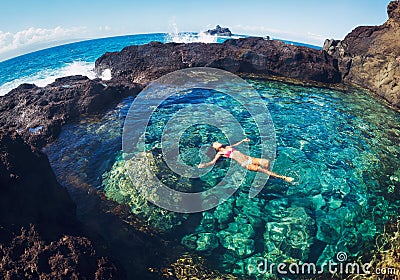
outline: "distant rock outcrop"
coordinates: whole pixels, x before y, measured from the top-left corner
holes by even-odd
[[[225,36],[232,36],[232,35],[231,31],[227,28],[222,27],[219,25],[218,25],[214,28],[216,29],[212,29],[205,31],[205,33],[210,35]]]
[[[280,77],[294,79],[301,81],[333,84],[341,82],[341,76],[337,67],[337,62],[324,51],[298,46],[289,45],[277,40],[268,40],[252,37],[253,38],[230,39],[220,44],[213,44],[197,43],[185,44],[169,43],[165,44],[154,42],[145,45],[125,47],[121,52],[106,53],[96,61],[96,72],[100,73],[106,69],[111,69],[112,75],[114,79],[125,82],[148,83],[168,73],[181,69],[192,67],[212,67],[222,69],[238,75],[256,75],[263,78]]]
[[[337,40],[326,40],[324,46],[324,50],[338,60],[339,69],[342,74],[344,82],[357,85],[371,90],[394,106],[400,109],[400,9],[400,5],[398,1],[393,1],[389,3],[387,10],[389,18],[385,23],[379,26],[361,26],[356,28],[341,41]]]

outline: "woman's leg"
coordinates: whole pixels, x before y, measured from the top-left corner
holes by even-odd
[[[253,158],[253,162],[252,163],[263,167],[268,170],[270,170],[270,161],[266,159],[258,158]]]
[[[282,179],[286,181],[286,182],[290,182],[294,181],[294,178],[281,175],[278,174],[254,164],[251,164],[246,166],[248,170],[259,172],[262,172],[276,178]]]
[[[270,168],[270,161],[265,159],[256,158],[252,158],[252,164],[247,165],[246,168],[251,171],[260,172],[262,172],[276,178],[282,179],[288,182],[290,182],[294,181],[294,178],[281,175],[280,175],[269,170]],[[266,168],[264,168],[260,167],[262,166]]]

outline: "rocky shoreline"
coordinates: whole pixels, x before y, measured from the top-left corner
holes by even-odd
[[[256,75],[262,78],[281,77],[308,82],[323,83],[329,85],[341,83],[341,77],[336,60],[329,56],[326,52],[305,47],[289,45],[279,41],[251,37],[242,39],[230,39],[221,44],[194,43],[190,44],[166,43],[153,42],[145,45],[125,47],[121,52],[106,53],[95,61],[95,69],[98,74],[102,73],[105,69],[110,69],[114,79],[128,83],[139,83],[146,84],[168,73],[178,70],[191,67],[213,67],[228,71],[243,76]]]
[[[1,260],[0,268],[3,279],[30,279],[34,278],[49,279],[75,277],[92,279],[123,278],[124,272],[108,258],[97,253],[90,240],[83,236],[80,222],[76,218],[76,207],[65,188],[58,183],[46,155],[39,151],[35,151],[18,134],[2,131],[0,137],[0,256]]]
[[[243,76],[254,76],[267,79],[274,78],[335,87],[345,84],[360,86],[372,91],[396,108],[400,108],[400,79],[398,74],[400,69],[400,3],[393,0],[388,7],[389,20],[381,26],[356,28],[341,41],[327,40],[323,50],[288,45],[278,41],[259,38],[231,39],[221,44],[181,44],[171,43],[165,44],[154,42],[146,45],[125,47],[121,52],[106,53],[95,62],[97,74],[109,68],[113,77],[112,81],[91,80],[86,77],[76,76],[62,78],[43,88],[28,84],[23,84],[0,99],[0,222],[0,267],[7,280],[18,277],[50,279],[60,277],[86,277],[90,279],[124,279],[126,267],[106,256],[110,251],[98,249],[109,246],[92,236],[88,237],[83,225],[76,218],[76,207],[65,188],[58,183],[45,154],[40,149],[57,138],[64,124],[101,113],[117,104],[126,96],[135,96],[149,82],[175,70],[191,67],[216,67]],[[135,247],[147,251],[148,242],[137,242]]]
[[[89,78],[82,76],[71,76],[57,79],[54,83],[42,88],[31,84],[23,84],[11,91],[5,96],[1,97],[0,110],[0,125],[5,131],[16,132],[27,142],[36,148],[40,148],[56,139],[63,125],[71,121],[75,121],[82,117],[100,113],[107,109],[111,108],[123,99],[123,98],[137,94],[144,86],[133,83],[128,84],[123,82],[114,83],[112,80],[105,83],[99,79],[90,80]]]
[[[327,53],[338,61],[339,70],[341,74],[343,82],[359,86],[368,89],[385,100],[392,106],[398,109],[400,108],[400,13],[400,3],[397,1],[393,1],[388,4],[387,10],[389,18],[385,23],[379,26],[361,26],[356,28],[345,37],[342,41],[338,40],[326,40],[323,48]]]

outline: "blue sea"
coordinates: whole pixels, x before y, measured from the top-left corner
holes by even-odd
[[[106,52],[121,51],[125,46],[146,44],[152,41],[167,42],[179,42],[183,43],[192,42],[224,42],[229,37],[202,36],[197,33],[186,32],[188,33],[171,34],[167,33],[143,34],[105,38],[83,41],[49,48],[24,55],[0,62],[0,95],[4,95],[14,88],[23,83],[34,83],[38,86],[44,86],[52,82],[59,77],[78,74],[85,75],[92,79],[96,76],[93,70],[95,60]],[[313,47],[318,49],[320,47],[295,42],[284,41],[291,44]],[[244,35],[236,35],[231,38],[248,37]]]
[[[365,90],[357,89],[342,91],[293,85],[281,82],[247,79],[248,83],[257,91],[270,112],[275,128],[277,150],[273,171],[295,177],[296,183],[289,184],[277,179],[270,179],[260,194],[251,200],[247,195],[254,176],[247,174],[243,184],[237,192],[217,207],[197,214],[178,214],[161,209],[143,199],[126,173],[121,146],[122,129],[129,109],[135,99],[129,97],[110,110],[100,119],[86,119],[80,122],[65,125],[58,140],[44,148],[58,179],[69,191],[77,202],[79,215],[89,217],[95,209],[80,199],[77,188],[102,192],[109,199],[129,206],[132,212],[150,227],[165,233],[189,251],[199,254],[208,259],[215,269],[243,277],[255,276],[265,280],[266,275],[254,270],[260,262],[277,263],[297,263],[312,262],[319,266],[339,259],[351,262],[387,246],[384,233],[385,223],[398,216],[400,204],[400,149],[398,142],[400,135],[400,113],[393,110]],[[23,81],[44,85],[59,76],[81,74],[93,77],[94,61],[106,51],[117,51],[128,45],[143,44],[153,41],[197,41],[205,39],[192,34],[182,34],[178,39],[166,34],[145,34],[92,40],[55,47],[11,59],[0,63],[0,88],[2,95]],[[229,168],[229,159],[222,160],[206,175],[196,179],[182,178],[170,170],[160,155],[162,129],[181,108],[196,103],[210,103],[229,111],[236,119],[256,147],[260,140],[253,122],[240,106],[226,96],[207,90],[201,92],[196,90],[177,94],[176,98],[160,105],[152,117],[146,132],[147,156],[166,185],[184,190],[207,189],[222,181],[227,187],[237,176],[225,178]],[[189,164],[199,164],[199,149],[215,140],[226,141],[223,134],[209,126],[199,126],[184,131],[180,140],[180,151]],[[177,129],[184,130],[184,124],[190,121],[191,115],[186,115]],[[223,42],[227,38],[218,38],[215,42]],[[149,183],[143,178],[142,185]]]

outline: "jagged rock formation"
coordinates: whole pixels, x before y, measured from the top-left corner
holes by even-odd
[[[99,113],[106,109],[111,107],[129,95],[133,95],[141,90],[142,86],[132,83],[128,85],[122,82],[116,83],[112,81],[104,82],[98,79],[92,80],[83,76],[71,76],[57,79],[55,82],[45,87],[38,87],[32,84],[23,84],[0,98],[0,126],[5,130],[15,132],[23,136],[23,138],[35,147],[41,147],[46,144],[57,138],[63,124],[69,121],[75,120],[84,115]]]
[[[81,236],[80,225],[76,218],[76,207],[65,189],[58,183],[45,154],[34,150],[16,133],[2,130],[0,134],[0,274],[3,279],[49,279],[74,278],[72,277],[91,279],[119,279],[124,278],[124,274],[118,271],[117,266],[108,259],[98,254],[89,240]]]
[[[105,257],[99,256],[94,249],[92,243],[87,238],[78,236],[64,235],[53,241],[45,241],[34,226],[30,226],[30,229],[22,228],[21,232],[12,233],[3,228],[0,228],[1,241],[0,252],[1,259],[0,266],[0,271],[2,278],[6,280],[13,279],[93,279],[97,280],[104,279],[124,279],[125,277],[122,271]]]
[[[46,225],[52,226],[57,225],[62,229],[76,222],[75,215],[75,206],[68,194],[65,188],[59,185],[47,159],[46,155],[40,152],[32,150],[17,133],[10,133],[2,131],[0,135],[0,225],[26,225],[30,223],[39,223],[43,225],[43,229],[47,229]]]
[[[225,36],[232,36],[232,34],[229,28],[224,28],[218,25],[214,28],[216,29],[211,29],[204,32],[205,33],[210,35]]]
[[[199,43],[185,44],[169,43],[165,44],[154,42],[145,45],[125,47],[121,52],[106,53],[96,61],[96,70],[99,74],[106,69],[110,69],[114,78],[120,81],[143,83],[147,83],[175,70],[191,67],[212,67],[226,70],[234,74],[247,75],[257,75],[264,78],[276,76],[310,82],[316,82],[332,84],[341,82],[341,77],[334,59],[325,52],[309,48],[289,45],[279,41],[265,40],[261,38],[245,38],[243,39],[230,39],[221,44],[209,44]]]
[[[337,40],[326,40],[323,49],[339,61],[339,69],[342,74],[342,78],[344,82],[357,85],[371,90],[394,106],[400,109],[400,9],[400,5],[398,1],[393,1],[389,3],[387,10],[389,18],[385,23],[379,26],[361,26],[356,28],[341,41]]]
[[[65,188],[58,183],[46,155],[38,150],[44,145],[57,137],[63,124],[88,114],[95,114],[119,102],[122,98],[140,92],[141,86],[133,84],[129,85],[122,84],[114,85],[112,81],[105,85],[99,80],[90,80],[86,77],[75,76],[58,79],[51,85],[42,88],[27,84],[22,85],[0,98],[0,274],[6,279],[24,278],[29,279],[81,278],[92,279],[124,279],[124,273],[108,259],[98,254],[90,241],[86,238],[81,226],[76,217],[76,206]]]

